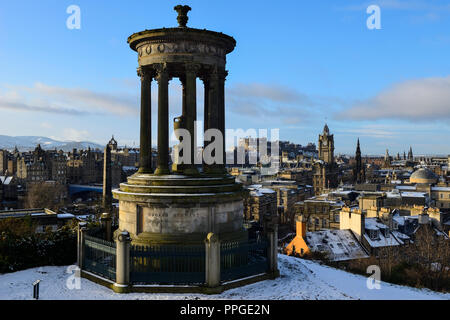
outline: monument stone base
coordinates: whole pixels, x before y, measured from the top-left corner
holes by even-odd
[[[211,232],[215,234],[223,241],[239,241],[247,239],[247,233],[243,227],[243,189],[241,184],[235,182],[234,177],[228,176],[211,176],[201,175],[197,176],[171,175],[158,176],[138,173],[128,178],[127,183],[122,183],[119,189],[113,191],[114,197],[119,200],[119,221],[120,231],[129,231],[133,245],[175,244],[203,244],[207,234]]]

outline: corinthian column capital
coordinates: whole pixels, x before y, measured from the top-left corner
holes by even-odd
[[[225,81],[229,73],[227,70],[220,70],[222,71],[218,71],[219,80],[220,79]]]
[[[192,63],[186,63],[185,66],[186,73],[195,73],[193,74],[197,75],[201,67],[201,65],[200,64]]]
[[[155,70],[149,67],[140,67],[138,68],[137,69],[137,74],[141,79],[141,81],[151,81],[155,74]]]
[[[153,67],[155,71],[155,78],[159,83],[161,80],[166,81],[170,81],[171,79],[171,77],[169,77],[169,69],[166,63],[163,63],[159,64],[154,64]]]

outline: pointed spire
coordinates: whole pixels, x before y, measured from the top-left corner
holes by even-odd
[[[357,143],[356,154],[357,158],[359,156],[360,158],[361,152],[360,145],[360,141],[358,137]]]
[[[413,153],[412,148],[410,145],[410,149],[408,153],[408,160],[413,160]]]

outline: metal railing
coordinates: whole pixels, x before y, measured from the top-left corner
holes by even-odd
[[[221,243],[220,255],[221,259],[221,281],[226,282],[268,272],[269,268],[268,253],[268,241],[264,239],[258,240],[251,240],[243,242],[225,242]]]
[[[205,282],[205,245],[155,245],[153,246],[131,246],[130,255],[130,279],[131,283],[136,284],[202,284]]]
[[[99,275],[110,280],[115,281],[116,279],[116,245],[114,242],[110,242],[97,238],[85,234],[84,247],[84,255],[83,268],[85,270]]]

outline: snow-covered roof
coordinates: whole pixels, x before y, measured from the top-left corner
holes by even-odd
[[[407,235],[398,231],[394,231],[396,230],[392,231],[392,234],[397,238],[403,241],[411,240],[409,239],[411,238]]]
[[[308,232],[306,235],[306,241],[310,250],[327,253],[330,260],[335,261],[342,261],[354,259],[366,258],[369,256],[350,230],[320,230],[322,231]]]
[[[272,194],[277,192],[272,189],[268,188],[263,188],[263,186],[259,184],[253,184],[255,185],[250,185],[247,189],[251,190],[250,191],[250,195],[259,197],[264,195],[265,194]]]
[[[389,198],[400,198],[401,196],[400,192],[386,192],[386,196]],[[399,190],[395,190],[393,191],[397,191]]]
[[[76,217],[72,214],[68,213],[63,213],[61,214],[57,214],[57,217],[60,219],[69,219],[74,218]]]
[[[0,180],[1,184],[5,185],[9,185],[13,179],[13,177],[11,176],[0,176]]]
[[[368,243],[372,248],[376,248],[392,246],[398,246],[402,244],[401,240],[396,240],[398,239],[392,236],[385,238],[383,234],[379,233],[379,238],[375,240],[373,240],[366,234],[364,234],[364,237]]]
[[[373,230],[383,229],[387,229],[388,227],[382,223],[378,222],[377,219],[378,218],[366,218],[365,221],[365,229],[368,230],[368,229]]]
[[[404,197],[414,197],[421,198],[426,196],[426,193],[418,192],[401,192],[401,196]]]
[[[404,243],[403,241],[396,237],[395,237],[393,233],[389,231],[389,228],[385,225],[377,221],[377,218],[365,218],[365,227],[366,231],[370,230],[374,231],[378,231],[377,234],[377,239],[372,239],[367,232],[364,235],[364,237],[367,242],[372,248],[376,248],[392,246],[398,246]],[[384,235],[385,232],[387,236]],[[383,229],[383,232],[380,231]]]
[[[393,218],[394,221],[399,225],[403,226],[405,223],[405,218],[404,216],[394,215]]]
[[[450,192],[450,187],[432,187],[431,190],[434,191],[443,191]]]

